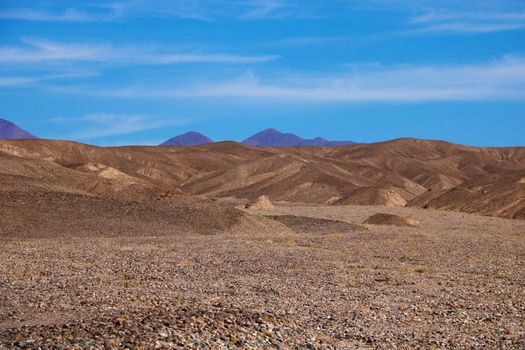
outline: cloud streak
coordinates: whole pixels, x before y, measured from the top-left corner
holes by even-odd
[[[87,5],[80,5],[76,8],[66,8],[61,11],[50,9],[41,4],[35,9],[34,3],[23,7],[10,8],[0,11],[0,19],[23,20],[27,21],[80,22],[108,21],[121,20],[127,18],[162,17],[187,19],[203,21],[214,21],[226,18],[238,20],[252,20],[281,19],[293,17],[306,17],[314,15],[317,6],[301,2],[289,0],[181,0],[174,1],[167,0],[130,0],[112,2],[92,1]]]
[[[351,40],[347,37],[323,36],[306,36],[304,37],[293,37],[281,39],[277,41],[270,43],[273,45],[289,47],[300,46],[319,45],[340,43]]]
[[[273,55],[251,56],[217,53],[203,53],[195,52],[185,53],[175,52],[161,48],[147,47],[139,45],[133,46],[117,46],[106,43],[64,43],[41,39],[29,38],[24,38],[25,47],[9,46],[0,47],[0,63],[32,63],[65,61],[104,62],[108,63],[164,65],[168,64],[199,63],[246,64],[264,63],[279,58],[279,56]]]
[[[485,33],[525,29],[525,12],[507,12],[499,13],[477,12],[431,12],[416,17],[412,19],[411,23],[419,27],[418,32],[429,33]]]
[[[0,76],[0,87],[21,87],[35,84],[41,82],[56,80],[64,80],[81,78],[86,77],[94,77],[100,75],[96,72],[88,71],[75,71],[71,72],[66,72],[59,74],[44,74],[29,76],[18,75],[18,76],[13,75],[9,76]]]
[[[347,0],[351,9],[364,12],[371,11],[385,12],[404,13],[409,19],[404,25],[403,34],[429,34],[438,35],[485,33],[517,30],[525,28],[525,6],[521,1],[507,0],[464,1],[440,0],[369,0],[365,1],[353,0]]]
[[[0,87],[14,87],[21,86],[34,83],[40,80],[41,79],[36,78],[19,76],[11,76],[7,77],[0,77]]]
[[[14,9],[8,9],[0,11],[0,19],[11,20],[39,21],[44,22],[85,22],[108,21],[116,19],[119,17],[117,13],[99,14],[91,13],[86,11],[82,11],[72,8],[66,9],[62,12],[55,13],[45,10],[38,10],[27,8],[16,8]]]
[[[222,98],[275,100],[306,103],[339,102],[350,103],[373,102],[412,102],[435,101],[485,101],[508,100],[525,100],[525,59],[508,56],[500,61],[481,64],[446,66],[420,66],[382,67],[366,70],[356,71],[324,76],[299,75],[262,78],[251,73],[233,80],[197,85],[188,85],[180,87],[137,86],[98,91],[75,91],[82,93],[91,93],[102,96],[124,98]]]
[[[278,20],[294,18],[333,18],[357,12],[366,13],[370,11],[399,11],[413,17],[405,24],[405,31],[432,34],[471,33],[484,33],[525,29],[525,10],[522,4],[507,0],[488,0],[481,2],[457,2],[446,0],[429,0],[425,1],[409,0],[371,0],[367,1],[349,0],[332,2],[327,1],[267,0],[173,0],[134,0],[109,2],[94,0],[76,7],[66,7],[58,10],[45,4],[36,4],[20,0],[20,7],[7,7],[0,11],[0,19],[54,22],[85,22],[118,21],[136,18],[177,18],[204,21],[234,20],[239,21],[268,20]]]
[[[142,115],[115,114],[109,113],[97,113],[78,118],[52,118],[51,121],[57,123],[63,123],[80,122],[90,124],[83,131],[71,134],[66,138],[77,140],[89,140],[107,137],[127,135],[138,133],[149,130],[153,130],[175,125],[184,125],[189,121],[182,119],[156,119]]]

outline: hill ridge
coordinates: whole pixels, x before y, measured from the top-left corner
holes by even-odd
[[[96,147],[73,142],[40,140],[0,140],[0,191],[15,187],[23,190],[43,188],[99,196],[107,195],[138,199],[174,192],[192,196],[250,202],[263,195],[268,196],[271,201],[337,205],[383,205],[443,209],[525,220],[525,147],[486,148],[460,145],[438,141],[409,139],[370,144],[359,144],[335,147],[256,147],[229,141],[175,149],[147,146]]]

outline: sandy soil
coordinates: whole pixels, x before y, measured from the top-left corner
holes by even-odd
[[[61,349],[80,348],[107,349],[127,348],[276,349],[411,349],[525,349],[525,222],[448,212],[405,208],[341,206],[277,206],[273,211],[253,214],[301,216],[344,221],[354,225],[338,225],[344,233],[299,233],[247,232],[241,234],[193,235],[179,234],[160,236],[143,232],[141,236],[75,238],[65,234],[42,239],[0,237],[0,349],[23,348]],[[377,211],[409,217],[419,221],[419,228],[368,225],[354,229]]]

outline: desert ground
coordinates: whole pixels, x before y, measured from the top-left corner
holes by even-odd
[[[35,140],[0,140],[0,349],[501,349],[525,349],[525,148],[478,148],[433,141],[404,139],[376,144],[333,147],[251,147],[230,142],[191,147],[98,147],[63,141]]]
[[[245,226],[242,232],[196,234],[186,230],[160,231],[139,220],[128,229],[112,236],[93,233],[82,236],[72,235],[66,229],[51,235],[32,237],[14,234],[2,236],[0,255],[0,348],[55,349],[116,349],[120,348],[199,349],[424,349],[524,349],[525,342],[525,222],[445,211],[377,206],[328,206],[295,204],[245,212],[253,221],[286,216],[285,224]],[[369,225],[362,223],[375,212],[410,217],[414,226]],[[314,228],[300,224],[306,220]]]

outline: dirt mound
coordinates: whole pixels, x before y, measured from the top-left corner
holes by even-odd
[[[297,233],[310,234],[326,234],[345,233],[363,230],[360,226],[342,221],[308,217],[288,215],[277,215],[268,217],[283,224],[290,228]]]
[[[271,210],[275,208],[267,196],[263,195],[259,197],[255,201],[248,205],[247,206],[246,208],[250,210]]]
[[[0,217],[5,218],[0,226],[0,237],[25,237],[29,238],[115,236],[158,236],[184,234],[195,234],[210,235],[230,232],[247,215],[236,209],[215,203],[204,201],[198,201],[190,197],[174,201],[148,201],[140,202],[101,198],[76,194],[40,191],[30,192],[9,191],[9,192],[0,191]]]
[[[417,226],[417,222],[413,219],[392,214],[380,213],[376,213],[364,221],[364,224],[375,225],[399,226],[402,227],[412,227]]]

